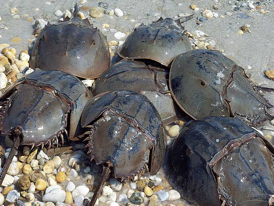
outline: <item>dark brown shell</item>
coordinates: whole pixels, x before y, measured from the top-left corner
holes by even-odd
[[[218,51],[208,50],[194,50],[177,56],[173,62],[171,68],[169,85],[174,99],[181,109],[195,119],[202,119],[209,116],[224,116],[222,117],[237,116],[249,124],[254,125],[261,123],[270,117],[265,109],[272,106],[262,97],[260,95],[246,75],[243,69],[230,59],[225,56]]]
[[[169,124],[176,120],[176,114],[173,103],[170,93],[168,89],[167,82],[168,77],[167,72],[155,67],[149,66],[142,62],[136,61],[126,60],[122,60],[109,68],[94,82],[93,87],[93,94],[96,95],[105,92],[129,90],[131,91],[138,92],[146,96],[152,103],[158,111],[164,124]]]
[[[71,138],[81,133],[80,119],[83,109],[87,102],[92,96],[83,83],[73,76],[61,71],[42,71],[37,69],[32,73],[26,76],[24,79],[20,80],[15,84],[1,97],[0,101],[4,106],[0,109],[0,113],[3,117],[0,124],[0,129],[2,134],[7,134],[14,128],[18,127],[22,129],[22,134],[23,136],[21,144],[26,145],[38,145],[47,143],[54,138],[58,136],[67,129],[69,130],[69,137]]]
[[[147,59],[155,61],[167,67],[175,57],[180,54],[191,50],[191,45],[188,39],[181,26],[181,25],[170,18],[162,19],[161,17],[158,21],[154,22],[148,26],[142,25],[135,29],[127,38],[121,49],[118,53],[122,58],[135,59]]]
[[[193,121],[186,126],[171,146],[168,153],[168,159],[166,168],[166,173],[172,185],[180,191],[182,197],[199,206],[220,206],[222,201],[225,200],[227,206],[268,206],[273,201],[274,187],[273,157],[274,153],[274,148],[258,133],[237,118],[210,117],[202,121]]]
[[[32,50],[31,55],[30,66],[33,68],[39,68],[43,70],[60,70],[82,78],[87,78],[91,79],[96,78],[105,70],[110,66],[110,55],[106,38],[101,32],[101,31],[91,25],[87,19],[83,20],[79,18],[75,17],[71,20],[62,22],[55,25],[48,25],[42,30],[37,39]]]
[[[81,120],[81,124],[83,128],[89,125],[92,125],[90,140],[88,145],[89,151],[97,164],[109,163],[113,168],[115,178],[121,178],[121,179],[133,176],[141,172],[148,166],[151,174],[156,174],[163,162],[165,153],[165,141],[162,124],[158,113],[154,107],[145,96],[131,91],[117,91],[98,95],[91,100],[85,107]]]

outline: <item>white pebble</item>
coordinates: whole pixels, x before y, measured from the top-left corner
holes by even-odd
[[[82,80],[82,81],[86,87],[91,87],[93,84],[95,80],[85,79],[87,80]]]
[[[35,191],[35,186],[33,182],[31,182],[31,184],[28,190],[28,193],[34,193]]]
[[[61,189],[62,188],[58,185],[52,185],[54,186],[50,186],[46,189],[45,194],[49,193],[53,190],[57,189]]]
[[[63,16],[63,12],[59,10],[58,9],[55,13],[56,16],[58,17],[62,17]]]
[[[0,205],[3,205],[5,201],[4,197],[0,192]]]
[[[37,160],[41,159],[42,158],[48,160],[49,160],[49,157],[41,150],[40,150],[37,156]]]
[[[83,205],[84,197],[83,195],[80,195],[74,198],[74,203],[78,206],[82,206]]]
[[[171,190],[167,193],[169,193],[169,198],[167,199],[171,200],[171,201],[180,199],[180,193],[178,191],[174,190]]]
[[[232,13],[230,12],[226,12],[227,17],[228,16],[232,16]]]
[[[54,202],[52,203],[60,202],[64,202],[66,197],[66,192],[63,190],[59,188],[54,188],[56,189],[53,189],[48,192],[46,192],[46,194],[42,197],[44,198],[42,198],[44,202]],[[51,186],[49,187],[54,187],[59,185],[54,185],[56,186]]]
[[[13,178],[11,175],[6,174],[4,179],[2,183],[2,186],[6,187],[4,186],[9,186],[13,184],[14,180],[14,176]]]
[[[220,17],[218,16],[220,15],[216,12],[213,12],[213,16],[216,18]]]
[[[161,184],[162,183],[162,179],[160,177],[156,177],[155,180],[155,185],[157,186]]]
[[[169,197],[169,193],[163,190],[162,190],[158,192],[157,193],[158,198],[160,201],[164,201],[168,199]]]
[[[66,187],[66,191],[68,191],[72,192],[75,188],[76,187],[74,183],[70,181],[70,183],[69,181]]]
[[[213,46],[212,47],[216,46],[216,42],[214,40],[210,40],[209,43],[209,45]]]
[[[72,18],[72,13],[68,10],[66,10],[64,16],[64,18],[69,17],[67,18]]]
[[[79,186],[77,186],[72,192],[72,194],[73,198],[78,197],[76,196],[83,195],[83,196],[87,195],[88,191],[89,193],[89,188],[87,186],[83,185]]]
[[[13,203],[18,199],[20,198],[20,193],[15,190],[13,190],[9,192],[6,197],[6,201],[12,203]]]
[[[32,165],[30,166],[34,169],[38,167],[39,161],[37,160],[32,160],[30,165]]]
[[[118,201],[121,202],[127,202],[127,198],[128,199],[126,194],[120,194],[118,198]]]
[[[118,181],[114,178],[112,178],[109,180],[111,188],[116,191],[120,191],[122,188],[122,183]]]
[[[14,176],[18,174],[19,174],[20,168],[19,168],[17,163],[16,162],[12,162],[9,167],[7,173],[8,174]]]
[[[111,195],[113,192],[113,190],[108,186],[104,186],[103,189],[102,195],[107,196]]]
[[[134,192],[134,190],[130,189],[129,189],[127,193],[127,197],[130,198]]]
[[[6,75],[4,73],[0,73],[0,89],[2,89],[6,87],[8,81]]]
[[[130,182],[130,185],[133,190],[137,188],[137,186],[136,182]]]
[[[171,127],[170,128],[168,132],[171,137],[177,137],[179,134],[180,129],[179,125],[174,125]]]
[[[203,13],[203,16],[207,18],[207,19],[211,19],[213,16],[213,12],[209,10],[205,10]]]
[[[114,12],[116,16],[121,17],[123,16],[123,11],[121,9],[117,8],[115,8]]]
[[[48,180],[48,182],[50,186],[57,185],[57,182],[51,177],[49,177]]]
[[[249,8],[254,9],[256,7],[253,5],[254,4],[250,2],[248,5]]]
[[[62,161],[60,157],[59,156],[55,156],[52,160],[54,163],[55,168],[59,168],[61,164]]]
[[[121,32],[117,32],[114,34],[115,38],[117,38],[119,40],[125,37],[126,35],[126,34]]]
[[[46,5],[51,5],[51,2],[45,2]]]
[[[70,174],[69,172],[69,176],[74,178],[78,176],[78,174],[76,170],[75,169],[71,169]]]

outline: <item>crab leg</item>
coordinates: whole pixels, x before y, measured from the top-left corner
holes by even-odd
[[[11,163],[14,156],[20,145],[20,136],[21,132],[16,132],[15,130],[15,135],[16,135],[14,139],[14,143],[12,148],[6,161],[3,167],[2,174],[1,172],[0,179],[0,186],[1,186],[5,176]]]
[[[106,165],[108,166],[103,166],[103,170],[102,174],[101,179],[95,191],[91,201],[89,205],[90,206],[94,206],[96,202],[96,201],[102,190],[102,187],[105,182],[108,178],[111,171],[110,169],[110,165]]]

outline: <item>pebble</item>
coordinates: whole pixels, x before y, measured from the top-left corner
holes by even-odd
[[[83,205],[84,197],[83,195],[80,195],[74,198],[74,202],[76,206],[82,206]]]
[[[93,84],[95,80],[85,79],[87,80],[82,80],[82,81],[86,87],[92,87]]]
[[[138,180],[137,185],[137,189],[140,191],[144,191],[145,186],[148,184],[149,180],[147,179],[140,179],[142,180]]]
[[[92,8],[89,14],[92,18],[99,18],[104,16],[104,8],[100,7],[95,7],[97,6],[93,7]]]
[[[49,202],[45,203],[45,206],[54,206],[56,205],[52,202]]]
[[[137,183],[135,182],[130,182],[130,186],[132,189],[136,189],[137,187]]]
[[[6,201],[12,203],[13,203],[18,199],[20,198],[20,193],[15,190],[13,190],[9,192],[6,197]]]
[[[43,167],[43,171],[46,173],[52,173],[54,169],[55,166],[54,161],[50,160],[51,161],[46,162],[44,166]]]
[[[110,205],[111,206],[119,206],[119,204],[115,202],[111,202]]]
[[[18,9],[15,7],[14,7],[10,9],[11,14],[17,14],[18,13]]]
[[[213,18],[213,12],[209,10],[205,10],[202,15],[206,18],[209,19]]]
[[[232,14],[233,13],[229,12],[224,13],[228,16],[232,16]]]
[[[35,191],[35,184],[32,182],[28,190],[29,193],[34,193]]]
[[[181,197],[179,192],[175,190],[171,189],[173,190],[168,191],[169,197],[168,199],[171,201],[180,199]]]
[[[124,14],[122,10],[118,8],[115,8],[114,12],[117,17],[122,17]]]
[[[9,167],[8,172],[7,170],[7,174],[14,176],[18,174],[19,174],[20,169],[17,163],[16,162],[12,162]]]
[[[201,17],[200,16],[199,21],[202,22],[206,21],[206,18],[205,17]]]
[[[49,160],[49,158],[41,149],[37,156],[37,160],[44,158],[43,159]]]
[[[73,204],[73,200],[72,193],[70,191],[66,191],[66,195],[65,202],[67,204],[71,204],[69,205]]]
[[[116,191],[120,191],[122,188],[122,183],[118,181],[114,178],[112,178],[109,180],[110,186],[111,188]]]
[[[113,16],[115,12],[112,8],[108,13],[110,16]]]
[[[133,204],[140,204],[144,202],[144,201],[140,193],[141,192],[134,192],[129,199]]]
[[[194,5],[190,5],[190,7],[193,11],[194,10],[198,7],[197,6],[193,4]]]
[[[33,202],[35,199],[35,197],[33,193],[27,193],[25,197],[28,201]]]
[[[85,19],[85,16],[83,12],[79,12],[78,15],[81,19]]]
[[[63,172],[58,172],[56,175],[56,180],[59,184],[60,183],[64,182],[67,178],[66,174]]]
[[[47,186],[47,182],[45,180],[41,179],[37,179],[35,183],[35,188],[40,191],[44,191],[45,190]]]
[[[169,193],[163,190],[162,190],[158,192],[157,191],[157,196],[160,201],[164,201],[168,199],[169,197]]]
[[[5,201],[5,200],[4,196],[0,193],[0,205],[3,205]]]
[[[29,175],[22,175],[17,182],[17,186],[18,186],[20,190],[25,190],[29,189],[31,183],[29,177]]]
[[[144,191],[145,195],[149,197],[153,195],[153,191],[150,187],[146,186],[145,185]]]
[[[31,153],[29,155],[27,159],[27,162],[28,164],[31,163],[31,162],[36,156],[38,150],[37,149],[35,150]]]
[[[72,192],[72,194],[73,198],[74,198],[80,195],[84,196],[88,194],[89,190],[89,188],[87,186],[83,185],[79,186],[77,186]]]
[[[126,194],[120,194],[118,198],[119,203],[120,202],[124,202],[123,203],[127,202],[127,198],[128,199]]]
[[[7,79],[6,75],[4,73],[0,73],[0,89],[4,89],[7,85],[8,80]]]
[[[274,80],[274,70],[267,70],[269,71],[265,71],[265,75],[270,79]]]
[[[238,30],[238,34],[241,35],[245,33],[241,30]]]
[[[149,198],[149,202],[148,206],[157,206],[158,204],[158,200],[157,195],[152,195],[150,199]]]
[[[53,186],[50,186],[54,188],[45,192],[47,193],[42,197],[44,198],[42,198],[44,202],[54,202],[52,203],[60,202],[64,202],[66,198],[66,192],[59,187],[59,188],[55,186],[59,186],[57,185]]]
[[[66,191],[68,191],[72,192],[75,188],[76,187],[74,183],[70,181],[70,183],[69,181],[66,187]]]
[[[118,31],[118,33],[117,31],[114,35],[115,38],[119,40],[125,37],[126,35],[126,34]]]
[[[57,185],[57,183],[54,178],[50,177],[49,176],[48,181],[49,185],[52,186]]]
[[[6,174],[2,184],[2,186],[9,186],[13,184],[14,182],[14,177],[10,175]]]
[[[72,18],[72,13],[68,10],[66,10],[64,16],[64,18]]]
[[[180,129],[179,125],[174,125],[171,127],[170,128],[168,132],[171,137],[177,137],[179,135]]]
[[[75,169],[71,169],[69,173],[69,176],[74,178],[78,176],[78,174],[76,170]]]
[[[1,193],[4,195],[7,195],[10,191],[14,190],[14,186],[6,186]]]
[[[61,17],[63,16],[63,12],[59,10],[57,10],[54,14],[56,15],[54,16]]]
[[[99,1],[98,6],[103,8],[106,9],[108,8],[108,3],[104,2],[100,2]]]
[[[30,164],[33,169],[37,169],[38,167],[39,161],[37,160],[32,160]]]

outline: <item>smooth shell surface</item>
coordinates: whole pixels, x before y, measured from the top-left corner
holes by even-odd
[[[146,26],[142,25],[135,29],[127,38],[121,49],[118,53],[121,57],[131,59],[146,59],[153,60],[167,67],[175,57],[180,54],[191,50],[191,45],[180,24],[169,18],[164,19],[160,18],[159,20],[151,24]]]
[[[146,96],[152,103],[156,108],[159,113],[164,124],[168,124],[176,120],[176,114],[171,96],[167,93],[169,93],[167,82],[168,77],[166,71],[160,70],[156,67],[148,66],[142,62],[127,60],[123,60],[110,67],[108,70],[107,70],[97,79],[93,85],[93,94],[96,95],[105,92],[129,90],[131,91],[138,92]]]
[[[165,152],[165,141],[163,131],[163,127],[158,112],[145,96],[131,91],[118,91],[98,95],[91,100],[86,106],[83,112],[81,123],[82,127],[86,127],[89,124],[93,125],[94,129],[91,139],[90,146],[90,150],[97,164],[100,164],[104,162],[111,162],[114,168],[115,173],[115,177],[122,178],[128,177],[136,173],[147,164],[149,165],[150,173],[155,174],[159,169],[163,163]],[[150,158],[149,160],[148,153],[150,151]],[[131,161],[135,162],[133,165]]]
[[[83,20],[79,18],[75,17],[71,20],[62,22],[55,25],[48,25],[42,30],[37,39],[31,53],[31,57],[30,66],[33,68],[39,68],[43,70],[60,70],[82,78],[87,78],[91,79],[96,78],[105,70],[110,66],[110,56],[106,37],[101,32],[101,31],[91,25],[87,19]]]
[[[178,188],[182,196],[195,204],[203,206],[212,205],[220,206],[221,202],[219,198],[226,201],[226,205],[236,205],[245,206],[250,205],[255,206],[259,205],[266,206],[274,193],[274,187],[273,156],[274,148],[261,136],[252,129],[237,118],[209,117],[203,121],[197,120],[190,123],[185,127],[177,139],[173,143],[169,149],[167,165],[166,169],[169,180],[174,187]]]
[[[224,116],[222,117],[236,116],[240,118],[251,125],[259,124],[269,118],[266,107],[271,107],[260,95],[255,89],[250,81],[245,74],[244,70],[231,60],[218,51],[208,50],[194,50],[177,56],[173,62],[171,68],[169,85],[174,99],[181,109],[195,119],[202,119],[209,116]]]

